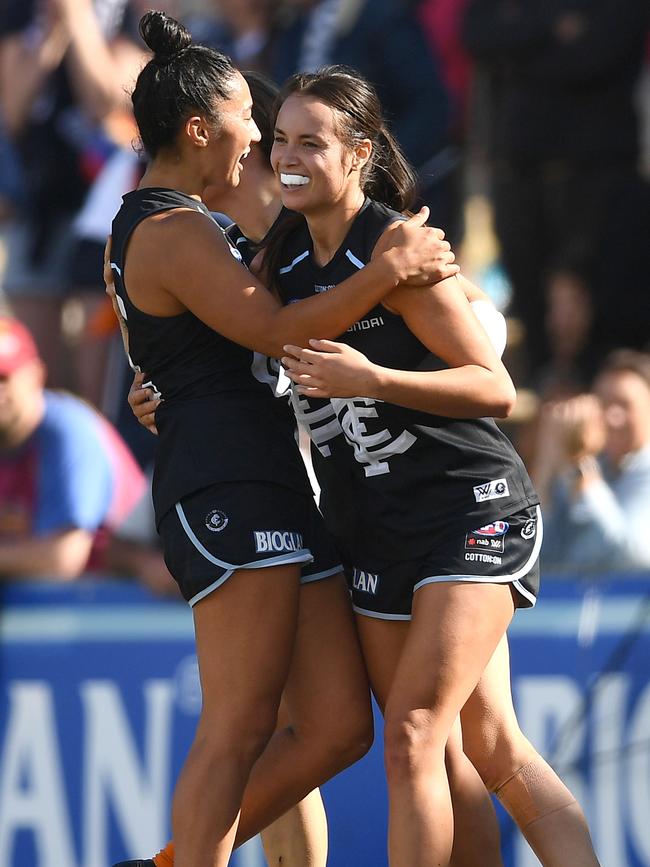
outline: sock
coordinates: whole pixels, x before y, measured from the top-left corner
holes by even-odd
[[[173,841],[170,841],[153,859],[154,864],[158,867],[174,867],[174,846]]]

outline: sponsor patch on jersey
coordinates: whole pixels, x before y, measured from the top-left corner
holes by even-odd
[[[506,478],[493,480],[480,485],[474,486],[473,490],[476,502],[479,503],[499,498],[508,497],[510,494]]]
[[[314,284],[314,292],[318,294],[326,292],[334,288],[336,284],[323,285],[321,284]]]
[[[504,553],[505,541],[505,536],[509,528],[509,524],[505,521],[497,521],[467,533],[465,537],[465,549],[474,551],[479,550],[500,553]]]
[[[353,332],[366,331],[376,327],[380,327],[384,325],[383,317],[379,316],[377,317],[373,317],[357,321],[346,330],[349,332]]]
[[[501,556],[478,551],[476,552],[465,552],[465,561],[485,563],[488,564],[501,565],[502,561]]]
[[[253,530],[255,545],[255,549],[257,553],[284,553],[297,551],[303,548],[303,538],[301,534],[296,532],[275,530]]]
[[[229,520],[225,513],[216,509],[208,513],[205,519],[205,525],[207,529],[213,532],[220,532],[224,530],[228,524]]]
[[[521,537],[526,540],[531,539],[536,535],[536,519],[531,519],[526,522],[524,526],[520,532]]]
[[[379,575],[354,567],[353,572],[352,583],[354,589],[363,592],[373,595],[376,595],[378,589],[379,579]]]

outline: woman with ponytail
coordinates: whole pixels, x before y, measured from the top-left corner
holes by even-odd
[[[197,733],[175,791],[172,814],[178,867],[226,867],[236,838],[245,791],[248,833],[254,833],[367,749],[370,716],[362,669],[339,575],[337,555],[323,532],[287,414],[280,412],[266,376],[260,375],[258,353],[277,357],[287,341],[304,345],[313,334],[333,337],[351,325],[398,284],[420,286],[456,270],[438,232],[425,228],[426,210],[384,238],[373,265],[328,295],[284,308],[242,264],[200,197],[208,185],[224,194],[238,186],[244,159],[260,135],[252,119],[250,91],[244,79],[225,55],[194,44],[184,27],[161,12],[147,12],[140,24],[141,36],[154,54],[139,76],[131,99],[142,142],[151,161],[138,189],[126,195],[113,223],[110,266],[114,279],[114,304],[133,368],[144,370],[164,399],[157,413],[158,439],[154,469],[153,500],[167,565],[193,610],[203,702]],[[341,684],[327,682],[340,705],[350,696],[362,724],[342,748],[306,752],[288,728],[274,735],[281,693],[297,705],[305,701],[306,683],[288,677],[292,656],[299,643],[301,579],[328,587],[328,624],[342,627],[335,640],[349,649],[355,672]],[[319,667],[308,680],[321,676]]]
[[[389,796],[389,861],[392,867],[435,867],[462,862],[463,839],[454,840],[452,797],[457,808],[458,785],[450,785],[456,764],[471,783],[471,772],[452,734],[461,714],[464,746],[485,783],[511,813],[544,866],[597,865],[585,819],[573,796],[520,732],[511,703],[506,631],[515,609],[535,604],[539,581],[538,559],[542,530],[538,499],[520,458],[490,417],[507,417],[516,398],[510,378],[468,302],[476,292],[460,274],[411,294],[396,289],[334,342],[313,339],[309,349],[288,345],[283,362],[294,384],[294,411],[311,436],[314,468],[321,487],[321,509],[343,556],[370,684],[385,715],[385,759]],[[383,123],[377,96],[370,85],[349,69],[331,66],[313,75],[294,75],[284,87],[271,157],[286,207],[304,216],[289,235],[270,241],[267,257],[280,298],[289,305],[315,294],[327,294],[353,273],[364,273],[379,235],[400,222],[413,197],[413,176]],[[488,850],[480,861],[466,859],[464,863],[499,863]]]

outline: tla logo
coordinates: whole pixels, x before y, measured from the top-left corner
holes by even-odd
[[[506,479],[496,479],[474,487],[473,492],[477,503],[509,496],[509,489]]]
[[[379,579],[379,575],[355,568],[354,568],[352,581],[354,589],[374,595],[377,593]]]

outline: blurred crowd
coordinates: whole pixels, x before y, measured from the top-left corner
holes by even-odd
[[[102,248],[123,194],[135,186],[143,170],[128,93],[147,55],[136,30],[139,18],[152,4],[185,21],[196,41],[224,50],[243,70],[256,70],[281,83],[290,73],[340,62],[358,69],[378,87],[389,122],[419,175],[421,199],[453,242],[464,270],[488,291],[509,319],[510,337],[507,360],[522,396],[520,412],[508,428],[538,483],[548,523],[543,558],[554,568],[605,570],[650,568],[650,549],[639,541],[650,512],[650,106],[649,6],[644,0],[267,0],[5,0],[0,7],[0,579],[40,574],[69,580],[93,568],[139,577],[156,591],[171,592],[173,586],[156,548],[146,478],[155,439],[136,424],[125,401],[131,377],[102,280]]]

